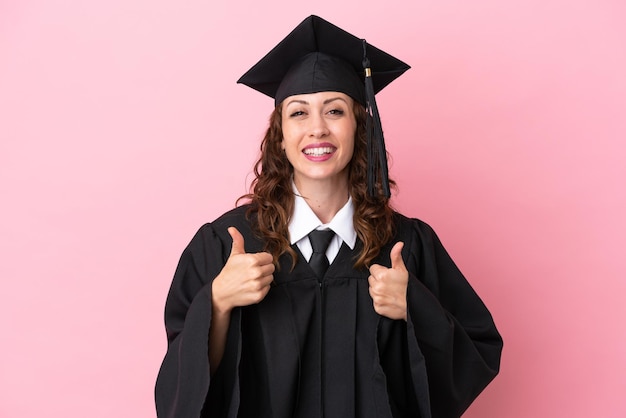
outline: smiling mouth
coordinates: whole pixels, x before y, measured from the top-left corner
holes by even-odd
[[[330,154],[334,152],[335,148],[331,147],[319,147],[315,148],[308,148],[303,150],[303,153],[310,156],[320,156]]]

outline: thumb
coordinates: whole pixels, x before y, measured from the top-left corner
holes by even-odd
[[[228,231],[233,241],[230,255],[241,254],[245,254],[244,238],[237,228],[233,227],[228,227]]]
[[[392,248],[390,252],[391,266],[392,269],[400,269],[405,270],[406,268],[403,260],[401,251],[403,250],[404,243],[400,241],[395,244]]]

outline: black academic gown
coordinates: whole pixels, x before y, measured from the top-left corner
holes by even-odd
[[[374,262],[390,267],[389,253],[394,243],[404,241],[402,255],[409,273],[407,322],[388,319],[375,313],[368,289],[368,271],[353,269],[355,251],[343,245],[321,283],[300,254],[295,269],[291,272],[291,258],[286,255],[280,258],[280,270],[274,274],[274,284],[264,300],[257,304],[235,309],[232,313],[224,357],[215,375],[211,378],[208,356],[208,339],[211,316],[211,283],[228,259],[232,241],[226,229],[233,225],[244,235],[246,252],[263,252],[263,243],[255,237],[245,216],[246,205],[229,212],[199,230],[183,253],[167,299],[165,313],[168,347],[156,384],[156,404],[159,417],[350,418],[390,418],[405,417],[438,418],[459,417],[498,372],[502,342],[489,312],[452,261],[431,228],[423,222],[396,214],[396,235]]]

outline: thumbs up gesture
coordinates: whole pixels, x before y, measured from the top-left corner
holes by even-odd
[[[369,293],[372,298],[375,311],[381,315],[393,319],[407,319],[407,307],[406,296],[408,284],[408,272],[403,261],[401,253],[404,244],[401,242],[397,242],[390,251],[391,264],[391,268],[376,264],[372,265],[369,269],[370,275],[368,279],[369,285]]]
[[[214,280],[212,286],[212,296],[214,308],[221,312],[230,312],[234,307],[245,306],[260,302],[267,294],[273,279],[274,266],[272,255],[266,252],[254,253],[245,253],[244,239],[240,232],[234,227],[229,227],[228,231],[233,241],[230,255],[225,265],[218,276]]]

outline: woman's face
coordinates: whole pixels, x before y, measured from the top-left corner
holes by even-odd
[[[322,92],[290,96],[282,102],[282,128],[283,134],[282,147],[289,161],[294,169],[294,180],[297,185],[310,181],[347,180],[348,173],[347,167],[353,155],[356,126],[356,121],[353,109],[353,99],[343,93],[335,92]]]

